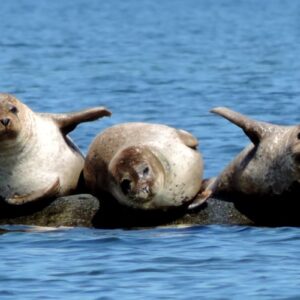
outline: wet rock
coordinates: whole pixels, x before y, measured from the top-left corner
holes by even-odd
[[[221,200],[222,199],[210,198],[206,202],[201,209],[195,212],[186,213],[181,217],[176,220],[172,221],[169,225],[193,224],[202,225],[222,224],[225,225],[254,225],[253,221],[236,209],[234,203]]]
[[[94,219],[98,212],[100,207],[98,199],[88,194],[81,194],[79,195],[75,195],[58,198],[49,202],[41,201],[38,203],[30,203],[20,206],[10,206],[6,204],[2,204],[0,210],[1,211],[0,218],[0,224],[21,224],[26,225],[49,226],[55,227],[62,226],[75,226],[92,227]]]
[[[103,228],[128,228],[147,227],[177,225],[206,225],[217,224],[240,225],[271,226],[300,226],[299,216],[300,204],[297,197],[293,198],[281,198],[269,200],[256,198],[228,197],[211,198],[196,211],[189,212],[184,208],[174,209],[166,211],[145,211],[135,210],[121,206],[107,195],[103,198],[106,201],[100,200],[88,194],[80,194],[76,195],[63,197],[46,201],[33,202],[23,205],[17,206],[9,205],[0,200],[0,224],[16,224],[59,227],[57,226],[77,226]]]
[[[300,220],[299,215],[300,207],[298,187],[295,191],[291,190],[288,192],[281,195],[270,197],[258,197],[260,196],[252,197],[241,194],[220,194],[215,196],[223,202],[230,201],[234,205],[234,209],[242,215],[249,219],[254,224],[257,226],[279,227],[277,226],[300,226]]]
[[[209,199],[199,210],[187,213],[186,209],[182,208],[165,211],[145,211],[135,210],[121,206],[112,199],[105,198],[106,201],[101,201],[89,194],[80,194],[71,196],[63,197],[47,202],[41,201],[38,203],[30,203],[20,206],[13,206],[2,203],[0,209],[0,224],[17,224],[58,227],[59,226],[76,226],[106,228],[127,228],[148,227],[170,225],[196,225],[227,224],[252,225],[251,221],[236,209],[233,203],[228,202],[216,199]]]
[[[184,208],[170,209],[166,211],[146,211],[136,210],[119,205],[119,204],[110,197],[109,201],[101,201],[101,209],[98,213],[94,223],[95,227],[108,228],[123,228],[146,227],[161,226],[184,225],[201,225],[222,224],[245,225],[253,225],[254,223],[244,215],[238,211],[233,203],[212,198],[210,199],[196,211],[189,212]],[[105,195],[105,199],[108,200],[109,195]]]

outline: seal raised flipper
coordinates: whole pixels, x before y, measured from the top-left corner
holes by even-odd
[[[198,141],[193,135],[186,131],[181,129],[177,129],[177,133],[182,142],[187,146],[193,149],[196,149],[199,143],[198,142]]]
[[[60,129],[63,134],[67,135],[67,134],[75,129],[77,125],[83,122],[87,122],[99,119],[100,118],[106,116],[111,116],[111,112],[104,107],[96,107],[72,113],[56,114],[47,114],[41,113],[40,115],[49,117],[49,118],[53,119]]]
[[[60,187],[60,182],[58,177],[55,182],[47,187],[33,192],[29,194],[23,195],[14,195],[13,197],[5,199],[6,202],[10,204],[16,205],[20,205],[24,204],[28,202],[36,201],[42,199],[50,198],[55,196],[59,193]]]
[[[258,145],[259,142],[266,136],[273,132],[277,126],[269,123],[258,121],[253,120],[244,115],[224,107],[219,107],[212,109],[211,112],[220,115],[241,128],[242,128],[245,133],[249,138],[254,145]]]
[[[247,136],[251,139],[252,143],[245,148],[229,163],[210,187],[214,195],[237,195],[241,200],[243,196],[256,196],[260,199],[274,199],[283,196],[291,195],[294,188],[295,182],[300,182],[300,171],[298,158],[300,157],[300,125],[292,126],[282,126],[253,120],[238,113],[225,108],[214,108],[212,112],[219,114],[243,129]]]

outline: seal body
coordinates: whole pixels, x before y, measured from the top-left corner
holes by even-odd
[[[202,177],[203,167],[201,155],[196,149],[198,142],[190,133],[159,124],[135,123],[127,123],[114,126],[107,129],[96,137],[90,147],[85,161],[84,176],[87,187],[94,195],[98,196],[105,192],[111,194],[120,204],[139,209],[166,209],[179,206],[192,200],[200,190]]]
[[[46,197],[59,196],[70,194],[76,189],[81,171],[82,171],[84,163],[84,158],[78,149],[67,135],[79,123],[97,118],[103,115],[109,115],[109,112],[103,108],[93,109],[71,114],[48,114],[34,113],[31,109],[11,95],[7,94],[0,94],[0,196],[6,201],[11,204],[21,204]]]
[[[29,194],[33,191],[48,187],[49,183],[53,183],[59,180],[59,195],[63,195],[67,194],[76,188],[79,176],[84,164],[83,156],[68,137],[66,142],[59,129],[51,118],[45,118],[38,115],[34,115],[29,110],[27,113],[27,124],[30,116],[31,130],[26,130],[22,136],[20,135],[13,143],[9,143],[7,147],[1,147],[0,152],[0,195],[6,199],[10,198],[14,195],[25,195]]]
[[[299,186],[300,176],[300,126],[281,126],[252,120],[245,116],[225,108],[217,108],[212,111],[219,114],[243,129],[245,133],[252,142],[234,159],[208,187],[214,194],[229,193],[238,193],[247,196],[257,196],[260,198],[270,198],[279,197],[296,191],[300,192]]]

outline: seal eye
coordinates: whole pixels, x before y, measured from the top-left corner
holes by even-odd
[[[16,106],[12,105],[8,108],[10,109],[8,110],[14,114],[18,113],[18,110]]]
[[[299,139],[300,141],[300,131],[297,135],[297,139]]]
[[[131,188],[131,181],[127,179],[123,179],[125,180],[122,180],[121,185],[122,193],[123,191],[124,195],[126,195],[130,192]]]
[[[145,176],[149,174],[149,167],[146,167],[143,171],[143,175]]]

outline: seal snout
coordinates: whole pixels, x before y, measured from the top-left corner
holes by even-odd
[[[145,180],[139,180],[136,182],[131,180],[127,178],[125,178],[120,181],[120,187],[122,191],[123,194],[133,200],[146,201],[149,197],[151,193],[151,190],[148,184]]]
[[[9,118],[2,118],[0,121],[5,127],[7,127],[11,121]]]

